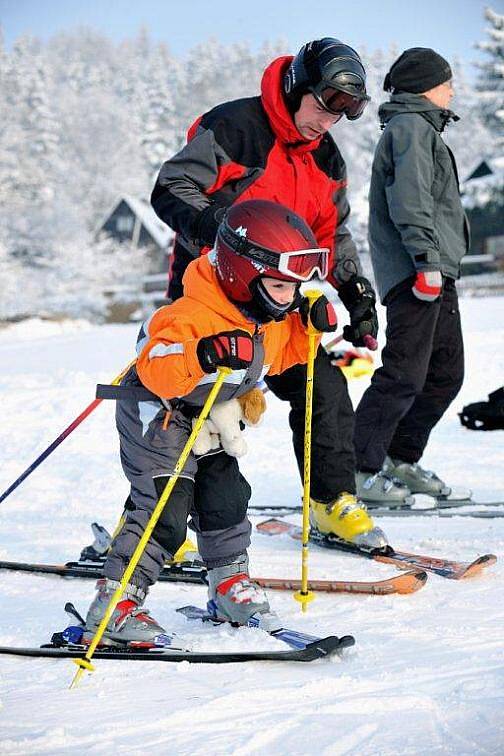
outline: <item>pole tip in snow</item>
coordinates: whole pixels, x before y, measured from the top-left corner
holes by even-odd
[[[76,688],[83,674],[85,669],[92,673],[95,669],[89,660],[85,658],[77,658],[72,660],[78,667],[74,677],[70,685],[70,689]]]

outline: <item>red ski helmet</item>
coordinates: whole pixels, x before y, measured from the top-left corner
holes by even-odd
[[[317,272],[320,278],[327,277],[329,252],[328,248],[320,248],[311,229],[301,217],[283,205],[265,200],[251,200],[231,206],[219,227],[215,245],[215,262],[218,279],[228,298],[235,303],[250,304],[257,294],[257,286],[261,278],[268,277],[298,284],[310,280]]]

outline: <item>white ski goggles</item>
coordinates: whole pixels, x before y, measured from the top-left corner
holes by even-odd
[[[218,233],[223,242],[229,245],[237,255],[242,256],[259,266],[276,270],[288,277],[303,282],[309,281],[317,272],[321,279],[325,279],[328,273],[330,249],[326,248],[313,248],[281,252],[275,251],[258,245],[246,238],[239,235],[224,222],[220,225]]]
[[[320,279],[325,279],[328,273],[329,259],[329,248],[315,248],[302,250],[286,252],[282,252],[278,257],[278,263],[277,267],[279,272],[297,280],[305,282],[309,280],[317,273]]]

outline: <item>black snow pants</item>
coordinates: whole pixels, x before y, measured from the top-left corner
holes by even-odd
[[[382,367],[375,371],[370,386],[364,394],[356,411],[355,432],[354,439],[358,470],[375,472],[382,468],[386,455],[414,464],[421,458],[431,432],[461,388],[464,375],[463,343],[456,287],[453,279],[444,279],[442,295],[434,302],[424,302],[415,297],[411,290],[412,280],[408,279],[393,289],[385,300],[387,315],[386,344],[382,353]]]
[[[337,495],[343,491],[355,494],[355,459],[353,445],[354,415],[353,407],[349,396],[346,379],[339,367],[332,366],[330,358],[321,346],[315,359],[311,447],[311,494],[314,499],[326,503],[335,499]],[[307,370],[306,365],[296,365],[279,375],[273,376],[266,376],[265,380],[269,388],[279,399],[290,402],[291,408],[289,419],[292,434],[294,450],[301,479],[303,475],[306,378]]]

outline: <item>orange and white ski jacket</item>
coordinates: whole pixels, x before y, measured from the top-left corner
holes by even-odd
[[[258,325],[247,319],[227,297],[219,284],[213,262],[214,257],[213,253],[193,261],[188,267],[184,277],[184,296],[173,303],[158,309],[142,327],[137,345],[138,359],[136,366],[138,376],[145,387],[163,399],[184,398],[189,404],[202,405],[217,377],[217,373],[207,374],[202,370],[196,352],[200,338],[236,329],[248,332],[254,340],[254,357],[249,369],[233,371],[226,378],[218,400],[222,401],[245,393],[255,386],[265,374],[279,374],[295,364],[307,362],[308,338],[299,313],[291,313],[282,321]]]

